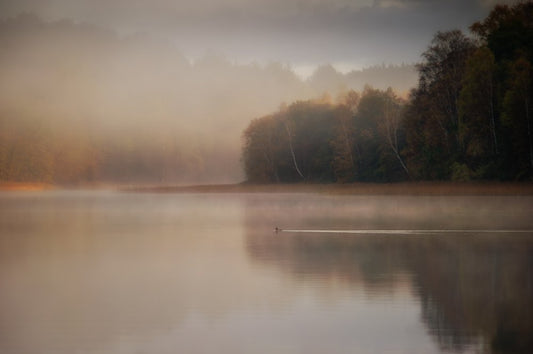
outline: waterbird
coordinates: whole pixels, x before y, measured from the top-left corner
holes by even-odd
[[[278,233],[282,231],[282,229],[281,229],[276,226],[274,230],[275,233]]]

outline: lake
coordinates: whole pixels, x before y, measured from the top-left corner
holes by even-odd
[[[101,191],[50,191],[42,192],[5,192],[0,194],[0,354],[65,353],[151,353],[533,353],[533,196],[363,196],[302,193],[198,194],[150,194]],[[293,231],[272,232],[275,227]],[[358,233],[330,232],[347,229]]]

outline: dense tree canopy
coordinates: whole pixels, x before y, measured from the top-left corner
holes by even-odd
[[[400,124],[403,101],[390,90],[383,91],[367,87],[360,96],[355,91],[351,91],[337,104],[313,101],[297,102],[287,107],[281,108],[277,113],[254,120],[245,131],[243,135],[244,142],[243,155],[244,168],[249,181],[254,182],[295,182],[300,181],[317,182],[392,181],[408,178],[407,170],[399,153],[403,145],[403,132]]]
[[[485,20],[475,23],[471,27],[472,37],[458,30],[438,32],[422,56],[423,61],[417,65],[419,84],[411,92],[407,103],[397,97],[392,90],[376,90],[368,87],[360,94],[352,91],[336,105],[321,105],[311,102],[299,102],[275,114],[254,121],[244,133],[244,164],[248,180],[254,182],[292,182],[297,181],[332,182],[420,180],[531,180],[533,176],[533,124],[531,103],[533,98],[533,1],[527,1],[511,6],[497,5]]]
[[[0,23],[0,41],[8,50],[0,58],[4,81],[0,88],[0,181],[36,181],[63,184],[104,181],[121,182],[173,183],[179,181],[200,181],[201,177],[218,173],[222,176],[241,176],[236,163],[239,133],[249,117],[269,110],[283,99],[291,101],[328,92],[321,100],[298,101],[250,123],[243,135],[242,163],[249,182],[386,182],[408,180],[533,180],[533,1],[523,1],[511,6],[498,4],[484,20],[472,24],[469,35],[457,30],[437,32],[417,66],[419,81],[406,100],[383,86],[385,76],[394,84],[408,77],[412,67],[379,67],[343,75],[330,66],[320,67],[308,81],[301,81],[289,68],[274,63],[266,66],[232,64],[217,56],[207,56],[193,65],[172,49],[161,59],[150,54],[168,50],[165,46],[135,38],[121,38],[115,34],[71,23],[50,23],[28,16]],[[360,89],[361,81],[379,73],[380,80],[373,86]],[[149,51],[144,50],[149,43],[155,46]]]

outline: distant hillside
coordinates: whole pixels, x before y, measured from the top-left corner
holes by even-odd
[[[417,85],[418,75],[414,64],[388,65],[384,65],[374,66],[343,74],[339,72],[330,64],[319,66],[307,81],[308,84],[316,95],[327,92],[335,96],[350,89],[358,91],[362,91],[367,85],[377,89],[385,90],[390,87],[404,97],[409,91]]]
[[[391,86],[396,91],[400,93],[407,92],[414,87],[415,87],[418,81],[418,72],[417,72],[414,64],[403,64],[399,65],[386,65],[374,66],[357,71],[353,71],[345,75],[345,76],[351,89],[361,91],[367,83],[374,88],[384,90]]]

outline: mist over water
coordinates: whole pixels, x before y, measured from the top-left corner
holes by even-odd
[[[0,354],[261,353],[463,353],[492,354],[533,353],[533,199],[529,183],[478,183],[470,181],[526,181],[533,167],[528,102],[531,54],[526,27],[531,29],[531,2],[496,9],[485,22],[479,22],[494,5],[513,2],[486,0],[417,1],[395,0],[216,0],[182,1],[4,0],[0,4]],[[467,38],[459,31],[474,23],[486,36]],[[372,184],[425,180],[455,182]]]
[[[530,197],[442,197],[336,196],[316,194],[141,194],[98,192],[54,192],[38,193],[3,193],[0,197],[0,351],[11,353],[120,353],[143,352],[158,353],[195,352],[213,353],[332,352],[512,353],[529,352],[532,347],[532,234],[479,234],[411,235],[405,236],[362,234],[273,233],[274,227],[312,229],[532,229],[533,202]]]

